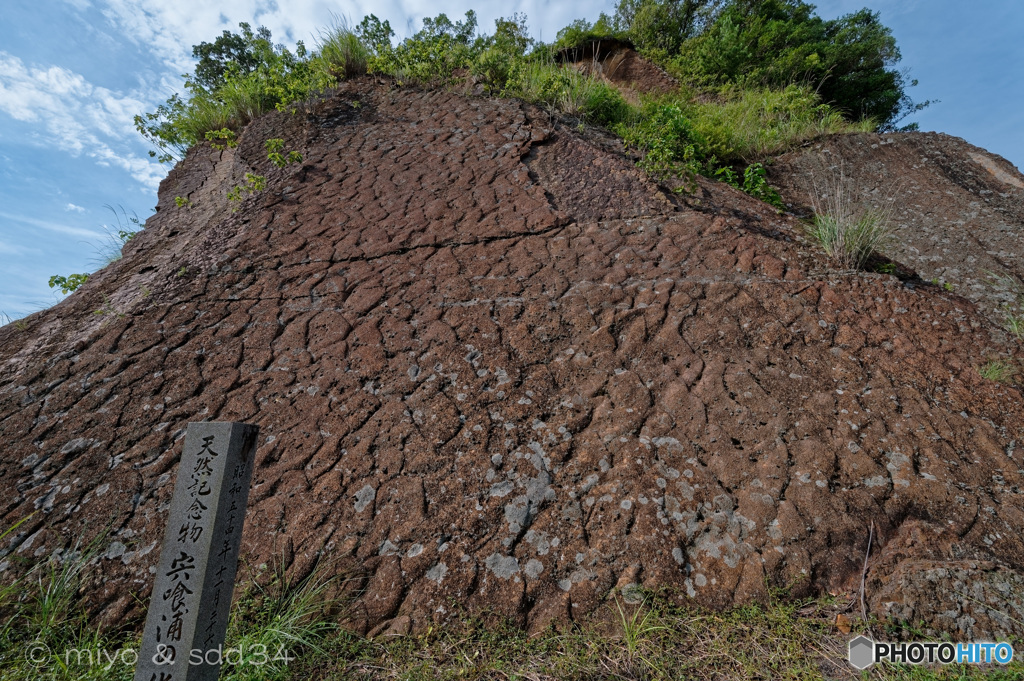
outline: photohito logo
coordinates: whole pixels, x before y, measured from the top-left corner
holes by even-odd
[[[951,663],[981,664],[988,663],[1008,664],[1012,661],[1014,652],[1012,646],[1008,643],[977,642],[967,643],[929,642],[891,643],[876,642],[864,636],[858,636],[849,642],[849,663],[857,669],[864,669],[877,662],[886,662],[916,664]]]

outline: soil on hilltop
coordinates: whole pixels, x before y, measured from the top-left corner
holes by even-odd
[[[656,64],[640,56],[629,41],[612,38],[606,38],[587,41],[579,46],[560,50],[556,55],[557,61],[570,64],[582,73],[590,74],[616,86],[621,93],[632,101],[636,101],[641,93],[663,94],[679,88],[679,83]]]
[[[985,380],[977,372],[990,358],[1020,352],[970,297],[888,274],[834,271],[795,219],[726,186],[701,180],[700,200],[683,200],[647,178],[613,145],[595,143],[524,103],[397,87],[389,81],[361,77],[295,114],[273,113],[249,124],[235,150],[196,146],[161,184],[158,211],[112,264],[57,306],[0,329],[0,514],[4,528],[32,515],[2,549],[0,569],[11,570],[108,529],[91,603],[108,621],[137,613],[149,594],[186,423],[199,420],[246,420],[262,429],[241,554],[250,565],[282,559],[300,574],[327,548],[360,576],[352,625],[364,631],[389,627],[416,631],[452,615],[452,604],[505,615],[532,629],[586,617],[615,586],[675,587],[680,598],[715,607],[766,599],[768,587],[789,587],[794,594],[852,591],[859,587],[870,522],[876,527],[867,590],[869,608],[968,639],[1024,634],[1024,401],[1019,387]],[[267,175],[268,187],[233,211],[225,194],[249,172]],[[262,143],[273,136],[303,154],[303,163],[279,170],[268,163]]]

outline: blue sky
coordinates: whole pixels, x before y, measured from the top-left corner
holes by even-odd
[[[481,31],[491,32],[495,18],[524,11],[534,37],[550,41],[559,28],[582,16],[592,20],[602,11],[613,13],[614,1],[590,3],[525,1],[483,2],[380,0],[373,2],[328,2],[324,0],[174,0],[3,0],[3,19],[0,23],[0,322],[24,316],[61,300],[61,293],[46,286],[50,275],[95,271],[125,215],[151,216],[158,183],[170,168],[154,162],[132,123],[134,114],[152,110],[181,86],[180,74],[192,71],[191,46],[236,28],[239,21],[270,27],[276,40],[290,44],[300,39],[312,46],[318,28],[330,24],[332,11],[357,21],[369,11],[390,22],[401,38],[417,30],[423,17],[445,12],[454,20],[471,8],[477,10]],[[1015,0],[875,0],[827,0],[817,3],[820,16],[833,18],[866,6],[881,13],[882,21],[893,30],[911,77],[921,82],[911,93],[916,100],[942,100],[914,117],[922,129],[951,133],[1024,166],[1024,48],[1018,36],[1024,27],[1024,3]]]

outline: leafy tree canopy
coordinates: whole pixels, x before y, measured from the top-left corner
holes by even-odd
[[[640,49],[646,51],[660,51],[666,54],[672,54],[678,51],[684,41],[699,34],[712,23],[726,0],[619,0],[613,22],[615,29],[627,37]]]
[[[292,65],[296,60],[289,51],[280,45],[274,46],[271,41],[271,31],[262,25],[254,32],[248,23],[243,22],[239,24],[241,31],[240,35],[225,30],[213,43],[203,42],[193,47],[192,56],[198,60],[191,81],[210,93],[225,85],[228,75],[244,75],[254,72],[262,65],[267,65],[283,58]],[[304,57],[306,52],[303,44],[300,40],[297,45],[298,59]]]
[[[370,50],[376,55],[389,51],[392,47],[391,40],[395,35],[388,21],[381,21],[376,15],[371,14],[363,18],[355,29],[355,33]]]
[[[332,79],[316,60],[310,59],[304,44],[299,40],[294,54],[282,45],[273,45],[269,28],[261,27],[254,32],[248,23],[239,23],[240,35],[225,31],[212,43],[204,42],[193,47],[193,54],[198,60],[192,75],[185,75],[186,97],[175,94],[153,112],[135,116],[135,128],[161,151],[149,153],[164,162],[181,158],[190,147],[211,131],[225,129],[236,130],[261,113],[306,97],[313,91],[331,85]]]
[[[890,128],[908,114],[921,109],[930,103],[915,104],[905,92],[907,85],[905,74],[892,67],[902,58],[890,30],[880,22],[878,13],[863,9],[828,22],[815,15],[813,6],[799,0],[731,0],[722,8],[714,22],[695,38],[682,43],[679,51],[672,61],[678,71],[691,80],[707,83],[781,87],[793,83],[803,83],[815,88],[824,101],[841,109],[853,120],[873,119],[881,128]]]

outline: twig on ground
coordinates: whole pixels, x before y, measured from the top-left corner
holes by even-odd
[[[868,568],[868,564],[873,538],[873,519],[870,524],[869,537],[864,562],[861,579],[860,590],[860,601],[863,619],[866,624],[868,620],[865,599],[865,588],[866,576]]]

